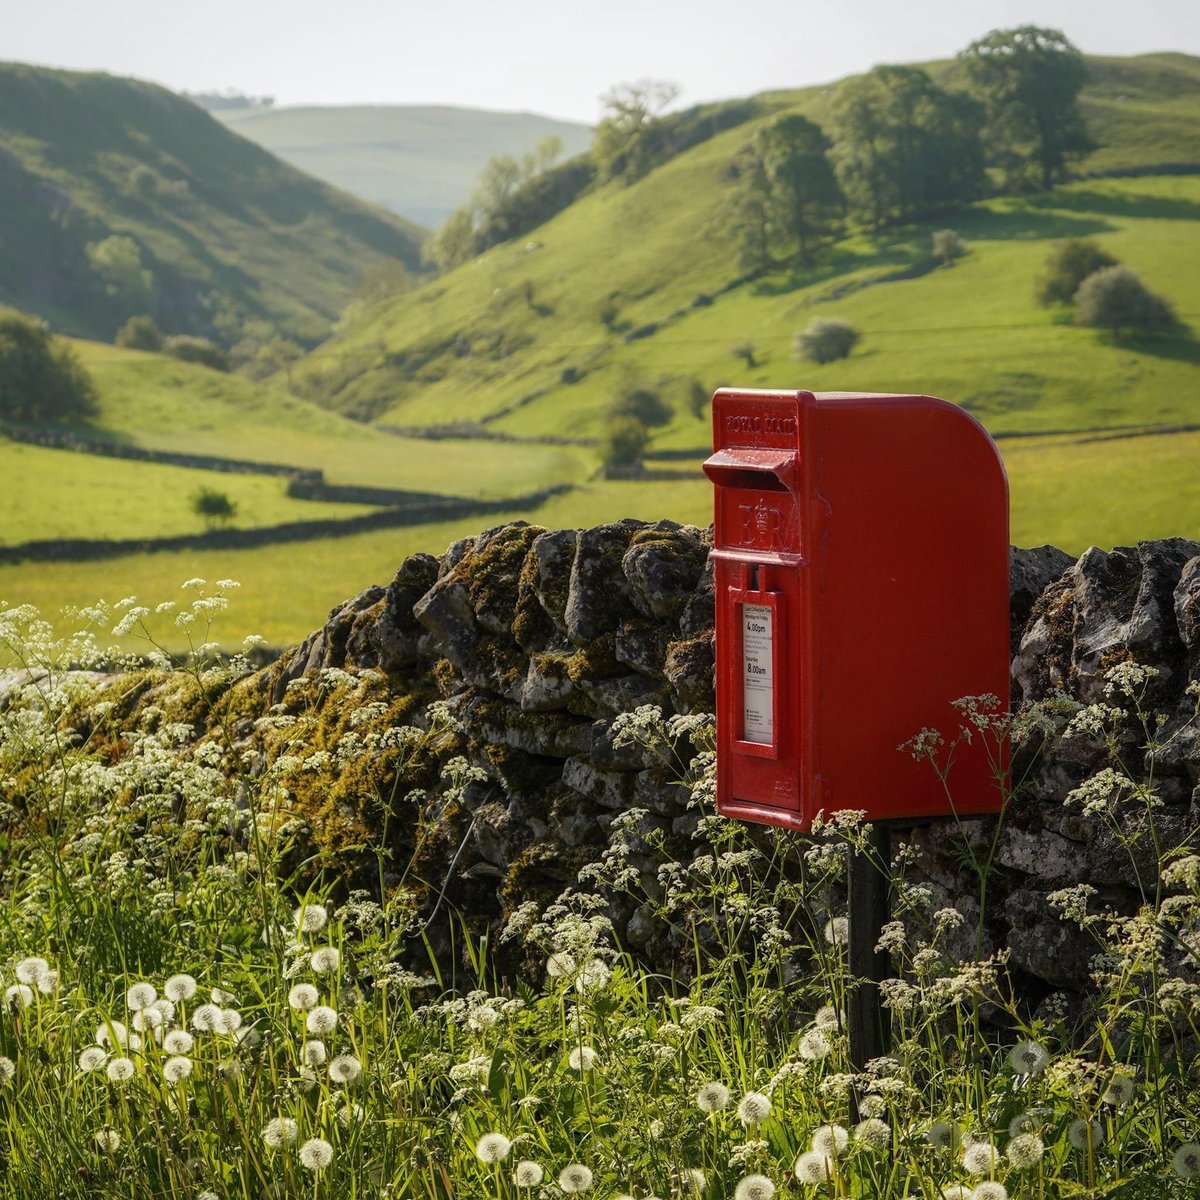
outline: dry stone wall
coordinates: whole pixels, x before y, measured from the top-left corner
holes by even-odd
[[[288,653],[262,678],[271,700],[283,702],[290,682],[324,668],[382,671],[395,694],[444,698],[462,726],[456,747],[483,775],[466,786],[452,811],[430,798],[416,820],[442,822],[444,836],[422,865],[427,876],[441,881],[450,904],[498,924],[524,899],[550,900],[604,851],[614,816],[633,806],[647,810],[632,864],[652,886],[658,859],[646,843],[652,832],[671,854],[689,857],[695,819],[684,792],[653,756],[613,742],[616,716],[648,703],[671,715],[713,711],[713,596],[707,531],[667,522],[620,521],[589,529],[548,531],[525,523],[506,524],[453,544],[441,557],[417,554],[405,561],[388,587],[371,588],[334,611],[325,627]],[[1157,672],[1142,689],[1157,747],[1148,751],[1146,728],[1126,719],[1116,734],[1125,765],[1136,779],[1152,781],[1163,804],[1153,815],[1166,840],[1183,843],[1200,818],[1200,734],[1188,685],[1200,678],[1200,543],[1171,539],[1110,551],[1090,550],[1076,561],[1052,547],[1012,551],[1013,704],[1068,698],[1084,704],[1109,704],[1105,674],[1123,661],[1142,664]],[[1131,836],[1122,840],[1107,823],[1063,801],[1108,761],[1101,739],[1064,735],[1061,725],[1016,742],[1014,776],[1023,781],[997,842],[985,950],[1008,945],[1013,968],[1032,990],[1086,986],[1091,943],[1050,909],[1048,894],[1079,882],[1092,884],[1103,902],[1128,912],[1154,872],[1144,806],[1115,804],[1116,819]],[[969,909],[978,888],[961,872],[961,830],[952,822],[934,822],[896,833],[921,849],[923,878],[937,901]],[[662,961],[674,950],[645,909],[618,902],[613,914],[623,943]],[[996,826],[987,818],[967,823],[966,834],[984,848]]]

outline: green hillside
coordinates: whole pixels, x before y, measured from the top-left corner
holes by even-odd
[[[364,271],[389,259],[418,262],[420,229],[305,175],[231,132],[195,105],[156,85],[95,73],[77,73],[3,62],[0,66],[0,302],[43,316],[59,328],[84,336],[110,338],[126,317],[150,311],[166,331],[234,337],[247,319],[256,319],[282,335],[309,344],[322,338],[353,295]]]
[[[518,158],[534,149],[540,139],[552,134],[561,137],[567,157],[588,148],[592,131],[584,124],[520,112],[502,112],[447,106],[407,106],[269,107],[249,106],[217,110],[213,115],[232,130],[309,174],[431,228],[438,225],[468,197],[482,168],[493,155],[508,155]]]

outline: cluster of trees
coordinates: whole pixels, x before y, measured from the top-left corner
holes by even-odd
[[[987,167],[995,168],[1007,188],[1048,187],[1063,175],[1069,158],[1089,148],[1077,102],[1086,73],[1081,53],[1057,30],[1027,26],[988,34],[958,55],[969,91],[946,90],[918,67],[884,65],[842,85],[833,98],[827,131],[804,117],[788,113],[760,130],[730,170],[736,181],[730,200],[730,227],[746,269],[760,270],[780,261],[808,264],[814,242],[852,218],[876,231],[889,222],[925,215],[979,198],[991,187]]]
[[[183,361],[197,363],[215,370],[227,372],[231,369],[230,357],[224,348],[209,339],[186,335],[164,335],[152,318],[146,315],[131,317],[118,331],[115,341],[118,346],[146,351],[166,353]]]
[[[1046,273],[1038,282],[1036,293],[1038,301],[1044,305],[1058,304],[1073,305],[1075,323],[1105,329],[1118,339],[1123,333],[1172,331],[1181,325],[1169,301],[1150,290],[1134,270],[1123,264],[1090,239],[1071,239],[1056,247],[1048,260]]]
[[[0,308],[0,418],[20,422],[63,421],[85,418],[95,412],[97,396],[92,380],[68,343],[52,335],[46,323],[14,310]]]
[[[619,387],[610,406],[600,447],[601,462],[605,468],[631,466],[639,462],[650,435],[650,430],[668,424],[673,416],[673,410],[666,402],[658,389],[640,380],[628,379]]]

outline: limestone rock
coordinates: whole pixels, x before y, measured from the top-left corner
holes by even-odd
[[[707,558],[708,549],[695,528],[678,526],[670,522],[660,522],[633,535],[621,564],[628,583],[633,604],[644,616],[675,623],[682,613],[694,590]]]
[[[630,597],[630,587],[622,568],[622,561],[633,535],[644,527],[643,523],[627,518],[620,521],[579,532],[572,566],[568,596],[564,615],[567,635],[576,646],[584,646],[603,635],[614,632],[623,618],[636,615]]]

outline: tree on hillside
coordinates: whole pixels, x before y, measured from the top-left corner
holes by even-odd
[[[237,515],[237,504],[225,493],[202,485],[191,497],[191,507],[193,512],[203,520],[209,530],[226,525]]]
[[[1034,166],[1042,189],[1048,189],[1063,175],[1067,159],[1091,148],[1077,100],[1088,73],[1081,52],[1058,30],[1029,25],[1007,30],[994,30],[959,53],[970,83],[986,104],[988,117],[988,140],[992,161],[1018,180]]]
[[[850,208],[876,230],[892,219],[911,217],[977,198],[984,191],[983,153],[980,134],[984,113],[971,98],[943,91],[919,67],[880,66],[865,75],[842,84],[834,98],[832,111],[833,157],[837,177]]]
[[[724,226],[736,244],[738,262],[743,269],[756,273],[766,270],[772,263],[771,244],[773,230],[772,219],[771,186],[763,160],[756,154],[752,153],[744,166],[738,166],[735,184],[727,203]]]
[[[1075,293],[1076,323],[1106,329],[1117,339],[1124,332],[1156,332],[1169,330],[1178,326],[1178,320],[1169,302],[1146,287],[1135,271],[1124,265],[1118,264],[1102,268],[1087,277]]]
[[[90,377],[69,345],[52,336],[45,323],[13,310],[0,309],[0,419],[20,421],[56,421],[87,417],[96,409],[96,392]]]
[[[786,114],[760,130],[755,137],[755,153],[761,158],[769,190],[769,205],[775,228],[794,241],[798,262],[805,266],[810,260],[810,240],[825,229],[829,220],[842,212],[842,193],[827,155],[829,143],[819,125],[798,114]]]
[[[837,360],[848,356],[861,337],[859,331],[848,321],[838,318],[814,318],[803,331],[799,331],[794,335],[793,349],[797,358],[822,364]]]
[[[154,352],[161,351],[163,344],[163,336],[153,318],[147,315],[139,315],[130,318],[116,333],[115,344],[122,347]]]
[[[934,258],[944,266],[949,266],[956,258],[960,257],[966,253],[966,246],[960,234],[955,229],[941,229],[933,232],[931,236],[931,249]]]
[[[1058,244],[1051,253],[1047,262],[1046,273],[1038,282],[1036,296],[1041,305],[1071,302],[1083,280],[1103,268],[1117,265],[1117,260],[1100,247],[1098,243],[1090,239],[1069,239]]]
[[[602,179],[621,178],[631,181],[645,174],[653,163],[651,133],[658,117],[679,95],[679,86],[671,82],[645,79],[636,82],[619,84],[601,97],[605,113],[594,132],[591,153]]]
[[[140,247],[134,239],[125,235],[114,235],[100,241],[88,244],[85,250],[93,270],[103,279],[109,295],[120,300],[127,311],[152,311],[157,304],[152,272],[144,266]]]

